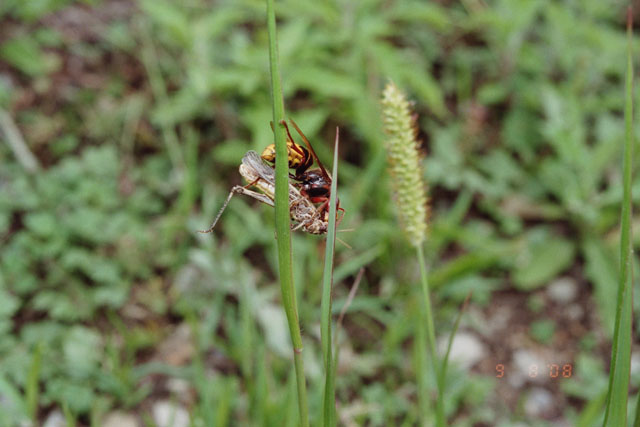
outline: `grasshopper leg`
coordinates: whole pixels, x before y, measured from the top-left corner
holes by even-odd
[[[218,213],[211,226],[206,230],[199,230],[198,233],[208,233],[212,232],[223,212],[226,208],[232,197],[236,194],[242,194],[253,198],[264,203],[273,207],[274,205],[273,200],[264,194],[249,189],[247,188],[255,185],[259,178],[254,181],[255,182],[250,183],[245,186],[234,186],[231,190],[225,202]]]

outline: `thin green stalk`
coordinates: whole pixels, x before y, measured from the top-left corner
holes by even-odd
[[[76,427],[77,424],[76,419],[74,415],[66,402],[62,402],[62,408],[66,423],[66,427]]]
[[[607,391],[605,390],[587,402],[581,411],[578,419],[574,423],[575,427],[592,427],[596,421],[602,418],[602,409],[604,405],[607,398]]]
[[[632,54],[632,14],[629,6],[627,17],[627,26],[628,44],[625,98],[625,136],[623,166],[623,197],[621,217],[620,254],[620,272],[617,297],[616,316],[613,340],[608,392],[604,426],[627,426],[627,408],[630,367],[632,316],[632,263],[631,218],[632,207],[631,202],[632,168],[633,124],[633,77]]]
[[[37,413],[39,398],[39,379],[40,379],[42,352],[43,344],[39,343],[36,347],[32,357],[31,365],[30,365],[28,373],[25,393],[26,395],[26,405],[29,418],[32,422],[37,423]]]
[[[431,363],[438,388],[438,398],[436,404],[436,421],[438,427],[445,425],[443,405],[443,397],[438,374],[439,369],[435,343],[435,331],[429,291],[428,278],[423,249],[427,229],[428,205],[425,188],[422,178],[420,154],[416,136],[417,132],[416,116],[412,114],[406,95],[390,81],[383,91],[381,103],[384,127],[387,138],[385,142],[398,210],[398,215],[405,234],[412,246],[416,248],[421,274],[421,284],[423,311],[420,321],[426,323],[426,336],[431,357]],[[419,403],[422,417],[426,417],[429,411],[424,381],[428,374],[426,365],[420,359],[417,364],[419,379]],[[424,323],[416,327],[416,342],[424,347]],[[419,349],[418,356],[424,356],[424,349]]]
[[[300,424],[305,427],[309,425],[306,384],[302,354],[303,347],[298,317],[296,297],[292,269],[292,250],[290,228],[289,207],[288,156],[284,128],[281,123],[285,117],[280,77],[277,46],[274,0],[267,0],[267,18],[273,114],[276,151],[275,214],[279,272],[283,305],[287,318],[293,347],[295,371],[296,375]]]
[[[361,267],[347,298],[341,310],[336,322],[335,331],[333,335],[333,346],[334,350],[333,357],[333,377],[335,380],[336,371],[339,361],[339,355],[338,336],[339,336],[343,320],[346,314],[347,310],[353,301],[361,280],[364,274],[364,267]]]
[[[335,370],[333,364],[332,349],[331,326],[331,295],[332,291],[336,226],[337,199],[338,161],[339,129],[336,129],[336,137],[334,147],[334,153],[332,179],[329,207],[329,223],[327,235],[323,276],[323,285],[321,305],[321,341],[323,353],[323,358],[325,370],[325,385],[323,399],[322,426],[334,426],[336,422],[335,409]]]
[[[427,337],[433,370],[436,380],[440,379],[439,370],[439,363],[436,352],[436,344],[435,331],[432,312],[428,281],[428,276],[425,263],[424,252],[421,244],[416,246],[418,261],[420,266],[421,278],[421,286],[426,320],[427,328]],[[437,381],[438,387],[438,397],[436,403],[436,425],[440,427],[445,425],[445,421],[443,405],[443,398],[440,381]]]
[[[447,371],[449,358],[453,342],[461,321],[462,317],[467,306],[471,296],[471,291],[467,296],[460,310],[459,311],[455,321],[447,343],[447,348],[440,367],[438,379],[438,388],[442,396],[444,396],[445,389],[446,383],[446,373]]]
[[[38,172],[42,168],[38,160],[32,152],[23,137],[19,129],[10,114],[0,107],[0,134],[4,134],[6,142],[7,142],[15,157],[24,169],[31,174]]]
[[[427,353],[428,343],[426,331],[426,314],[422,307],[421,290],[417,289],[414,291],[416,299],[420,302],[415,305],[418,321],[416,327],[413,346],[415,365],[415,371],[417,375],[417,392],[419,413],[418,415],[421,425],[428,425],[429,421],[430,407],[430,397],[427,378],[430,372]]]

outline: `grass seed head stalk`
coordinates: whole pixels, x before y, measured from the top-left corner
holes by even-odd
[[[428,346],[431,358],[431,366],[436,378],[440,378],[436,349],[435,331],[428,282],[428,276],[424,258],[423,243],[426,237],[428,213],[427,199],[425,185],[422,179],[422,171],[416,135],[416,120],[404,93],[397,88],[393,83],[389,82],[383,92],[382,101],[383,123],[386,135],[386,145],[400,222],[411,244],[415,247],[421,274],[422,307],[427,334],[421,333],[421,328],[416,328],[416,343],[420,347]],[[442,383],[438,381],[438,396],[436,402],[436,426],[442,427],[446,425],[442,392]],[[429,412],[428,402],[423,397],[419,403],[423,423],[426,422]],[[421,364],[418,375],[423,378],[428,375],[427,365]],[[420,395],[425,397],[427,393],[424,381],[419,381]]]
[[[415,118],[412,114],[409,103],[404,93],[398,89],[394,83],[389,82],[384,89],[382,99],[383,122],[385,133],[387,134],[386,145],[395,196],[397,201],[399,220],[411,244],[416,247],[421,246],[426,237],[428,208],[425,186],[422,179],[422,171],[416,135]]]

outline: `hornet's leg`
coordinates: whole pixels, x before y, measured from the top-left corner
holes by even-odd
[[[293,138],[290,132],[286,121],[281,119],[280,124],[283,125],[286,131],[288,138],[291,142],[294,142]],[[296,143],[292,144],[292,149],[298,153],[298,154],[303,155],[305,154],[302,150],[297,147],[296,147]]]
[[[317,215],[324,211],[329,212],[329,204],[330,200],[328,197],[317,209],[315,214],[313,215],[313,219]],[[339,200],[337,200],[337,204],[336,208],[337,211],[342,212],[342,214],[336,221],[336,226],[340,224],[341,220],[343,219],[345,210],[339,206]]]

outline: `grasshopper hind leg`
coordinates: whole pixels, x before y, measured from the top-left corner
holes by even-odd
[[[215,227],[219,219],[229,203],[234,194],[242,194],[253,198],[264,203],[273,207],[274,205],[273,200],[266,195],[255,191],[249,190],[247,187],[254,185],[257,180],[245,186],[234,186],[231,190],[227,198],[214,220],[211,226],[206,230],[199,230],[198,233],[211,233]]]
[[[241,186],[234,186],[231,190],[226,200],[223,205],[219,211],[212,224],[207,230],[198,230],[199,233],[211,233],[215,227],[219,219],[229,203],[234,194],[241,192],[240,190],[245,188]]]

